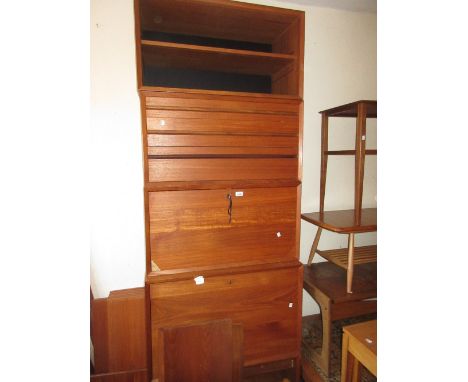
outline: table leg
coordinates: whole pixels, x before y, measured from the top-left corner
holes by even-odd
[[[348,361],[348,352],[349,338],[348,334],[344,332],[343,334],[342,343],[342,351],[341,372],[341,382],[346,382],[346,378]]]
[[[353,365],[352,382],[358,382],[360,379],[360,372],[361,366],[358,360],[354,356]]]
[[[318,227],[315,238],[312,245],[309,256],[308,263],[306,264],[311,265],[315,254],[317,249],[321,234],[322,230],[322,228],[320,227]]]
[[[354,270],[354,233],[350,233],[349,235],[348,246],[348,254],[347,275],[347,293],[352,293],[353,272]]]

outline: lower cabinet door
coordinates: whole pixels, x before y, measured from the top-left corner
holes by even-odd
[[[245,368],[270,362],[299,358],[302,291],[302,266],[293,267],[246,273],[199,277],[196,284],[195,279],[173,281],[151,284],[150,288],[151,308],[151,328],[153,355],[153,379],[158,378],[161,366],[157,354],[160,329],[173,326],[190,325],[221,319],[231,319],[234,324],[241,324],[243,328],[243,363]]]
[[[163,191],[149,193],[149,209],[151,258],[153,267],[152,271],[196,268],[210,266],[232,266],[239,263],[246,264],[284,262],[298,259],[297,244],[297,187],[280,187],[272,188],[221,189],[211,190]]]

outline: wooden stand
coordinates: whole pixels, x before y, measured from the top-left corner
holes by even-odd
[[[377,155],[377,150],[366,150],[366,118],[377,118],[377,101],[358,101],[320,112],[322,116],[321,167],[320,190],[320,213],[303,214],[301,218],[319,226],[309,256],[308,265],[311,265],[315,252],[337,265],[347,269],[347,292],[352,294],[354,264],[359,264],[377,261],[377,246],[354,248],[354,237],[355,233],[371,232],[377,230],[376,219],[376,209],[362,209],[362,201],[365,155]],[[354,210],[324,212],[327,167],[329,155],[355,155],[355,175]],[[356,117],[356,129],[355,150],[346,150],[332,151],[328,150],[328,117]],[[346,252],[341,249],[325,251],[318,251],[318,244],[323,228],[334,232],[348,234],[348,248]],[[347,254],[347,259],[343,256]]]
[[[304,288],[320,306],[322,321],[322,346],[319,352],[309,349],[313,359],[328,377],[330,370],[330,355],[331,325],[333,321],[377,312],[377,300],[366,300],[377,296],[376,272],[377,246],[355,247],[355,234],[377,231],[377,208],[362,209],[362,201],[365,155],[377,155],[377,150],[366,150],[366,118],[377,118],[377,101],[358,101],[353,103],[322,111],[321,173],[320,184],[320,212],[302,214],[300,218],[317,226],[317,232],[311,248],[307,265],[304,265]],[[355,173],[354,210],[324,211],[327,167],[329,155],[355,155]],[[356,117],[356,137],[354,150],[332,151],[328,149],[328,117]],[[323,229],[342,234],[348,234],[348,248],[325,250],[319,250],[318,246]],[[311,264],[316,253],[325,258],[328,262]]]

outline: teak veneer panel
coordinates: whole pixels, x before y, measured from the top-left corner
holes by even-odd
[[[278,136],[244,136],[222,135],[199,135],[177,134],[150,134],[148,137],[148,146],[181,146],[204,147],[208,146],[216,147],[220,146],[231,147],[238,147],[242,146],[247,147],[293,147],[297,148],[298,144],[298,137]]]
[[[280,100],[266,98],[217,96],[189,94],[177,93],[158,93],[156,92],[144,97],[146,109],[171,110],[198,111],[245,113],[257,113],[297,116],[301,101],[296,99],[288,100]]]
[[[228,180],[255,179],[296,179],[298,176],[298,166],[297,159],[293,158],[256,158],[248,159],[244,158],[230,159],[213,158],[213,159],[148,159],[149,182],[162,181],[171,181]]]
[[[295,157],[298,153],[297,147],[190,147],[192,146],[182,147],[177,146],[171,147],[161,147],[148,147],[148,155],[153,158],[172,157],[177,157],[181,158],[186,157],[232,157],[230,158],[239,157]]]
[[[212,265],[217,266],[256,261],[272,262],[293,260],[297,258],[296,237],[296,215],[297,189],[293,187],[238,190],[198,190],[155,192],[149,193],[149,210],[151,249],[151,258],[157,265],[160,270],[201,267]],[[231,223],[228,214],[229,201],[227,197],[229,192],[232,196],[232,206]],[[236,192],[243,192],[243,196],[235,196]]]
[[[204,134],[208,133],[217,134],[234,134],[257,135],[261,134],[268,135],[297,135],[298,129],[298,117],[293,115],[249,113],[223,112],[190,111],[180,110],[161,110],[149,109],[146,111],[147,123],[147,128],[149,132],[171,133],[194,133]]]
[[[240,371],[241,365],[234,362],[239,356],[241,352],[241,344],[236,341],[236,335],[231,320],[218,320],[196,325],[162,327],[159,331],[158,357],[160,361],[161,372],[159,382],[206,381],[240,382]]]
[[[298,316],[300,316],[301,293],[296,282],[302,281],[301,267],[259,272],[205,277],[203,284],[197,286],[193,280],[177,281],[151,285],[152,334],[153,338],[153,352],[158,341],[159,329],[169,325],[183,325],[212,320],[229,318],[235,323],[242,324],[244,331],[244,365],[249,366],[261,363],[299,357],[300,326]],[[153,378],[157,378],[159,374],[158,365],[153,363]]]
[[[178,157],[176,156],[188,157],[192,156],[199,157],[214,157],[258,156],[279,157],[284,156],[295,157],[298,153],[298,137],[280,136],[212,135],[163,134],[150,134],[148,137],[148,155],[162,157],[167,156]]]

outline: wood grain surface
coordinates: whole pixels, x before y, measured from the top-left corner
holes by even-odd
[[[198,267],[210,265],[225,265],[257,260],[265,262],[285,261],[296,259],[296,201],[297,195],[295,186],[285,188],[266,188],[242,190],[205,190],[160,192],[150,193],[149,200],[150,227],[152,259],[161,270],[170,269]],[[227,196],[230,192],[232,196],[231,223],[228,214],[229,201]],[[236,197],[236,192],[244,195]]]
[[[300,274],[301,267],[258,272],[204,277],[203,285],[196,285],[193,279],[151,285],[151,297],[153,349],[158,342],[159,328],[171,325],[183,325],[219,319],[229,318],[235,323],[242,323],[244,330],[244,365],[249,366],[261,363],[297,357],[299,352],[298,343],[298,303],[301,295],[296,282]],[[158,366],[153,364],[153,377],[157,377],[159,373]]]

